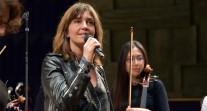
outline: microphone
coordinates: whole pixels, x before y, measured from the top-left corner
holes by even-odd
[[[19,82],[16,87],[15,90],[16,95],[20,96],[19,95],[19,93],[18,92],[20,87],[24,85],[23,84],[22,82]]]
[[[95,48],[95,53],[102,58],[104,58],[104,56],[103,52],[101,48]],[[89,37],[93,37],[89,34],[87,34],[84,38],[85,43],[87,41]]]
[[[29,11],[27,11],[23,13],[22,18],[22,19],[26,19],[26,21],[29,17]]]

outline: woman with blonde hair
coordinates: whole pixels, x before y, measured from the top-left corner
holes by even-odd
[[[95,52],[95,48],[102,48],[102,43],[103,33],[102,26],[97,13],[91,5],[84,3],[78,2],[73,5],[66,11],[61,20],[58,26],[56,34],[53,41],[53,53],[47,54],[42,64],[42,68],[41,81],[45,97],[44,106],[44,111],[97,111],[111,111],[113,110],[110,96],[106,79],[105,78],[104,70],[102,66],[100,58]],[[87,35],[90,35],[86,41],[85,39]]]

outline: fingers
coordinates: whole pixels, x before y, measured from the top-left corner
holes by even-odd
[[[92,50],[93,52],[96,47],[100,47],[101,45],[97,39],[92,37],[89,37],[85,44],[83,45],[89,48],[90,50],[91,48],[91,52]]]
[[[90,36],[84,45],[83,50],[83,55],[86,59],[88,62],[92,62],[92,60],[94,56],[94,52],[95,48],[101,47],[101,45],[98,41],[97,39],[91,37]]]
[[[142,108],[131,108],[129,107],[125,110],[128,111],[150,111],[150,110]]]

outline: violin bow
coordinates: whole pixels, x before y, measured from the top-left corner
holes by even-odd
[[[6,45],[1,49],[0,54],[1,55],[6,48]]]
[[[129,101],[128,105],[129,103],[128,107],[131,107],[131,86],[132,82],[131,84],[132,78],[132,52],[133,38],[133,27],[131,27],[130,34],[131,32],[130,41],[130,71],[129,84],[129,96],[128,100],[129,98],[128,103]]]

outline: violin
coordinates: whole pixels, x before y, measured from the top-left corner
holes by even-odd
[[[144,77],[147,77],[142,79],[147,80],[145,79],[149,78],[149,82],[158,81],[156,79],[159,77],[156,75],[151,75],[153,72],[153,70],[149,64],[147,64],[144,70],[145,74]],[[141,84],[142,84],[142,83],[141,82]]]
[[[25,97],[23,96],[19,96],[18,98],[11,101],[7,104],[7,110],[11,110],[12,109],[16,111],[21,111],[20,106],[18,106],[22,103],[24,103],[25,99]]]
[[[10,98],[10,102],[8,103],[6,108],[7,110],[8,111],[22,111],[20,108],[20,104],[24,103],[25,99],[25,97],[18,92],[21,91],[21,86],[22,88],[23,84],[21,81],[20,83],[18,83],[15,89],[15,93],[17,97],[15,99],[15,95],[12,96],[11,93],[13,89],[14,88],[10,87],[8,89],[8,93]],[[12,97],[14,98],[11,98]]]
[[[0,51],[0,56],[6,48],[6,44]]]
[[[151,65],[147,64],[144,70],[144,71],[146,74],[143,79],[142,84],[141,82],[143,89],[142,90],[142,94],[141,99],[140,108],[146,108],[147,93],[147,88],[149,87],[149,83],[153,81],[156,81],[156,77],[157,78],[159,77],[155,75],[153,76],[151,76],[151,74],[153,71],[153,69],[149,66]]]

